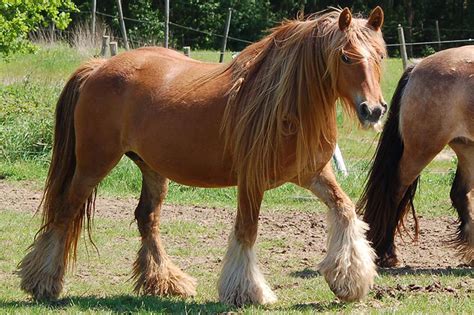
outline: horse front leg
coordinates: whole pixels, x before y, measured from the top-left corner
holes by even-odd
[[[328,224],[327,255],[319,265],[319,269],[332,290],[338,298],[344,301],[354,301],[359,300],[366,296],[373,283],[376,272],[376,267],[374,262],[375,254],[365,236],[368,227],[366,223],[358,219],[354,205],[338,184],[329,162],[319,175],[307,178],[301,185],[311,191],[328,206]]]
[[[184,298],[196,295],[196,280],[184,272],[171,261],[171,259],[166,252],[161,240],[160,231],[160,220],[162,204],[168,189],[168,180],[164,177],[154,171],[147,165],[143,161],[135,160],[142,173],[142,190],[139,203],[135,211],[135,215],[140,233],[141,237],[141,247],[134,265],[133,272],[133,276],[135,280],[135,292],[147,295],[174,296],[179,296]]]
[[[266,282],[263,275],[258,267],[256,255],[253,248],[256,240],[258,227],[258,222],[260,206],[263,196],[263,192],[254,194],[252,200],[248,191],[244,188],[239,186],[238,191],[238,210],[233,231],[230,233],[227,251],[223,263],[221,274],[218,283],[218,289],[220,301],[224,303],[240,306],[246,304],[268,304],[276,302],[277,298]]]

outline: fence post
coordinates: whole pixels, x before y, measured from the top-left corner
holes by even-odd
[[[117,55],[117,42],[115,41],[111,42],[110,43],[110,50],[111,56],[113,56]]]
[[[337,143],[336,144],[335,150],[333,154],[333,159],[337,170],[343,174],[343,176],[348,176],[348,172],[345,164],[343,158],[341,151]]]
[[[164,42],[164,47],[167,48],[168,48],[169,44],[169,0],[165,0],[165,32],[164,37],[165,35]]]
[[[441,41],[439,27],[439,23],[437,19],[435,22],[436,31],[437,35],[438,46],[438,50],[441,50]]]
[[[398,32],[400,43],[400,52],[403,64],[403,68],[406,69],[408,65],[408,59],[407,55],[405,39],[404,34],[403,28],[399,23],[398,28]]]
[[[190,57],[190,46],[184,46],[183,49],[184,55],[188,57]]]
[[[121,0],[117,0],[117,4],[119,13],[120,25],[122,33],[125,46],[126,50],[129,50],[129,46],[127,36],[124,20],[123,15]]]
[[[225,29],[224,34],[220,56],[219,62],[222,63],[224,60],[224,56],[226,48],[227,41],[230,25],[232,12],[232,8],[229,8],[228,11]]]
[[[109,36],[105,35],[103,35],[102,39],[102,43],[100,55],[101,57],[105,57],[107,53],[107,50],[109,46]]]
[[[55,40],[55,26],[54,22],[51,22],[49,29],[50,34],[49,38],[50,36],[50,43],[53,44]]]
[[[92,40],[94,45],[95,45],[95,41],[96,23],[96,0],[92,0],[92,34]]]

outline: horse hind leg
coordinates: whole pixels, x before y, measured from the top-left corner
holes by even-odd
[[[135,211],[135,216],[141,236],[141,245],[133,269],[133,277],[135,280],[135,291],[146,295],[175,296],[187,297],[196,295],[196,281],[172,263],[161,242],[159,228],[162,203],[166,195],[168,187],[168,180],[152,170],[135,154],[127,154],[139,167],[142,173],[142,189],[139,203]]]
[[[46,194],[45,215],[45,224],[39,231],[30,251],[19,264],[19,274],[21,278],[21,289],[30,294],[37,300],[58,298],[63,286],[63,279],[69,260],[75,260],[77,244],[82,228],[85,217],[88,222],[94,209],[95,195],[94,190],[100,181],[119,160],[115,159],[112,164],[107,164],[106,169],[97,169],[76,167],[70,183],[64,191],[59,191],[54,187]]]
[[[452,143],[451,146],[455,151],[458,157],[458,166],[451,190],[450,195],[453,207],[457,210],[459,218],[459,226],[456,234],[451,242],[463,260],[470,266],[474,266],[474,207],[472,197],[474,186],[474,146],[460,143]]]
[[[415,194],[420,174],[422,171],[444,147],[446,142],[442,140],[431,138],[432,142],[418,142],[423,144],[423,149],[419,149],[419,146],[413,144],[413,139],[406,139],[403,153],[398,166],[398,179],[389,179],[397,181],[393,196],[394,200],[392,209],[387,209],[386,217],[387,222],[382,229],[371,225],[368,234],[368,238],[374,245],[377,257],[376,262],[379,267],[394,267],[399,265],[399,261],[395,244],[395,237],[398,228],[401,233],[404,229],[405,217],[412,208],[411,201]],[[415,221],[415,238],[417,237],[418,229],[417,221]],[[413,137],[415,140],[420,139]],[[414,219],[417,219],[415,215]]]

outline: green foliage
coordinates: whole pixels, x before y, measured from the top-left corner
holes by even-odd
[[[383,31],[387,43],[398,43],[398,23],[405,27],[406,42],[438,40],[435,29],[435,20],[439,21],[442,39],[460,39],[472,37],[472,29],[474,29],[474,1],[453,1],[437,0],[409,1],[375,0],[365,1],[359,0],[351,1],[317,0],[206,0],[171,0],[170,5],[170,22],[187,27],[183,28],[172,24],[170,28],[170,43],[174,47],[190,46],[194,49],[220,49],[228,10],[233,9],[229,36],[253,42],[261,39],[268,29],[278,24],[281,20],[295,18],[300,11],[307,15],[332,7],[349,7],[356,15],[361,14],[365,17],[377,5],[382,7],[385,13],[385,20]],[[144,21],[140,22],[125,20],[126,26],[130,31],[132,40],[149,43],[153,43],[163,38],[164,1],[144,0],[128,1],[122,0],[124,16]],[[117,16],[116,0],[104,0],[97,3],[97,10],[110,15]],[[408,46],[409,57],[422,56],[428,52],[421,46]],[[103,17],[115,34],[120,34],[118,18]],[[238,51],[244,48],[247,43],[229,39],[227,46],[229,50]],[[75,2],[82,11],[91,11],[89,0],[76,0]],[[398,53],[398,47],[389,47],[389,54],[395,58]],[[88,14],[74,16],[75,19],[89,18]],[[200,30],[205,33],[194,31],[188,28]],[[449,45],[442,45],[443,50]]]
[[[423,47],[423,48],[421,52],[421,56],[424,57],[434,54],[436,51],[432,46],[426,45],[424,46]]]
[[[77,10],[72,0],[2,0],[0,3],[0,55],[7,56],[15,52],[33,52],[34,46],[28,41],[28,33],[36,29],[41,26],[46,26],[52,23],[59,29],[65,29],[71,20],[69,11]]]
[[[40,50],[37,54],[11,56],[9,62],[0,60],[0,83],[0,158],[12,162],[20,160],[47,160],[50,153],[52,140],[54,107],[58,97],[64,85],[64,81],[83,59],[75,50],[64,46],[57,46],[53,48]]]
[[[146,43],[139,43],[141,47],[145,44],[154,44],[163,40],[164,36],[164,30],[162,14],[160,11],[152,7],[152,0],[139,0],[137,1],[130,2],[129,9],[133,14],[134,19],[145,21],[141,23],[135,23],[130,27],[128,29],[129,36],[132,41],[136,38],[140,38],[141,42],[145,39]]]

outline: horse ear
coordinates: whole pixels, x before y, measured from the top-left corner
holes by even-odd
[[[347,7],[343,9],[340,14],[338,24],[339,24],[339,28],[341,31],[345,31],[349,26],[351,24],[352,16],[350,11]]]
[[[368,19],[368,23],[367,21],[368,26],[377,31],[380,29],[383,24],[384,20],[384,14],[382,8],[379,6],[378,6],[374,9],[373,9]]]

